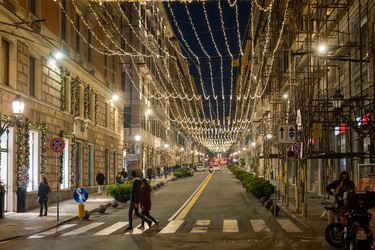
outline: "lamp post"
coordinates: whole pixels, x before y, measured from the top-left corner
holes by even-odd
[[[141,161],[142,154],[141,153],[141,147],[139,141],[140,143],[141,137],[142,136],[136,135],[135,136],[135,151],[134,153],[139,155],[138,162],[138,164],[140,164],[140,160],[142,164],[142,166],[138,166],[138,169],[141,169],[143,174],[144,174],[144,172],[143,161]]]
[[[182,147],[181,146],[180,153],[180,167],[182,167],[182,161],[184,148]]]

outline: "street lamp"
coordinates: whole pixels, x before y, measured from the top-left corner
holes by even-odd
[[[351,128],[359,134],[363,136],[368,134],[368,126],[359,126],[359,124],[362,124],[361,120],[354,120],[348,115],[344,114],[342,106],[344,97],[341,93],[340,90],[336,90],[334,95],[332,96],[332,100],[334,108],[334,115],[337,122],[340,122],[348,124]],[[363,117],[359,118],[363,120]],[[371,121],[367,121],[368,124]]]
[[[23,113],[25,104],[20,95],[16,95],[12,103],[13,113],[16,117],[15,119],[9,119],[4,122],[3,123],[0,118],[0,122],[0,139],[4,132],[8,131],[9,127],[13,127],[19,118]]]
[[[334,95],[332,96],[333,104],[333,105],[335,109],[341,109],[344,96],[340,93],[340,90],[336,90]]]

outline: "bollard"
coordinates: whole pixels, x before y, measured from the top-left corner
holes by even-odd
[[[81,204],[78,204],[78,217],[80,218],[84,218],[85,216],[85,205],[83,203],[79,203]]]

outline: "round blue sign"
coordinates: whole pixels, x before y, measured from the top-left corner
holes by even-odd
[[[289,137],[292,138],[294,137],[294,132],[290,131],[292,132],[289,132]]]
[[[78,188],[74,191],[73,196],[74,200],[77,202],[81,203],[85,202],[88,198],[88,194],[89,195],[86,189],[82,188]]]

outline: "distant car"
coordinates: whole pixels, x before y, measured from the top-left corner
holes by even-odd
[[[187,175],[189,176],[193,176],[193,169],[189,167],[182,167],[187,170]]]
[[[199,172],[204,172],[205,171],[205,167],[203,163],[198,163],[196,166],[196,171]]]
[[[219,164],[215,164],[211,167],[213,167],[213,171],[220,171],[221,169]]]

